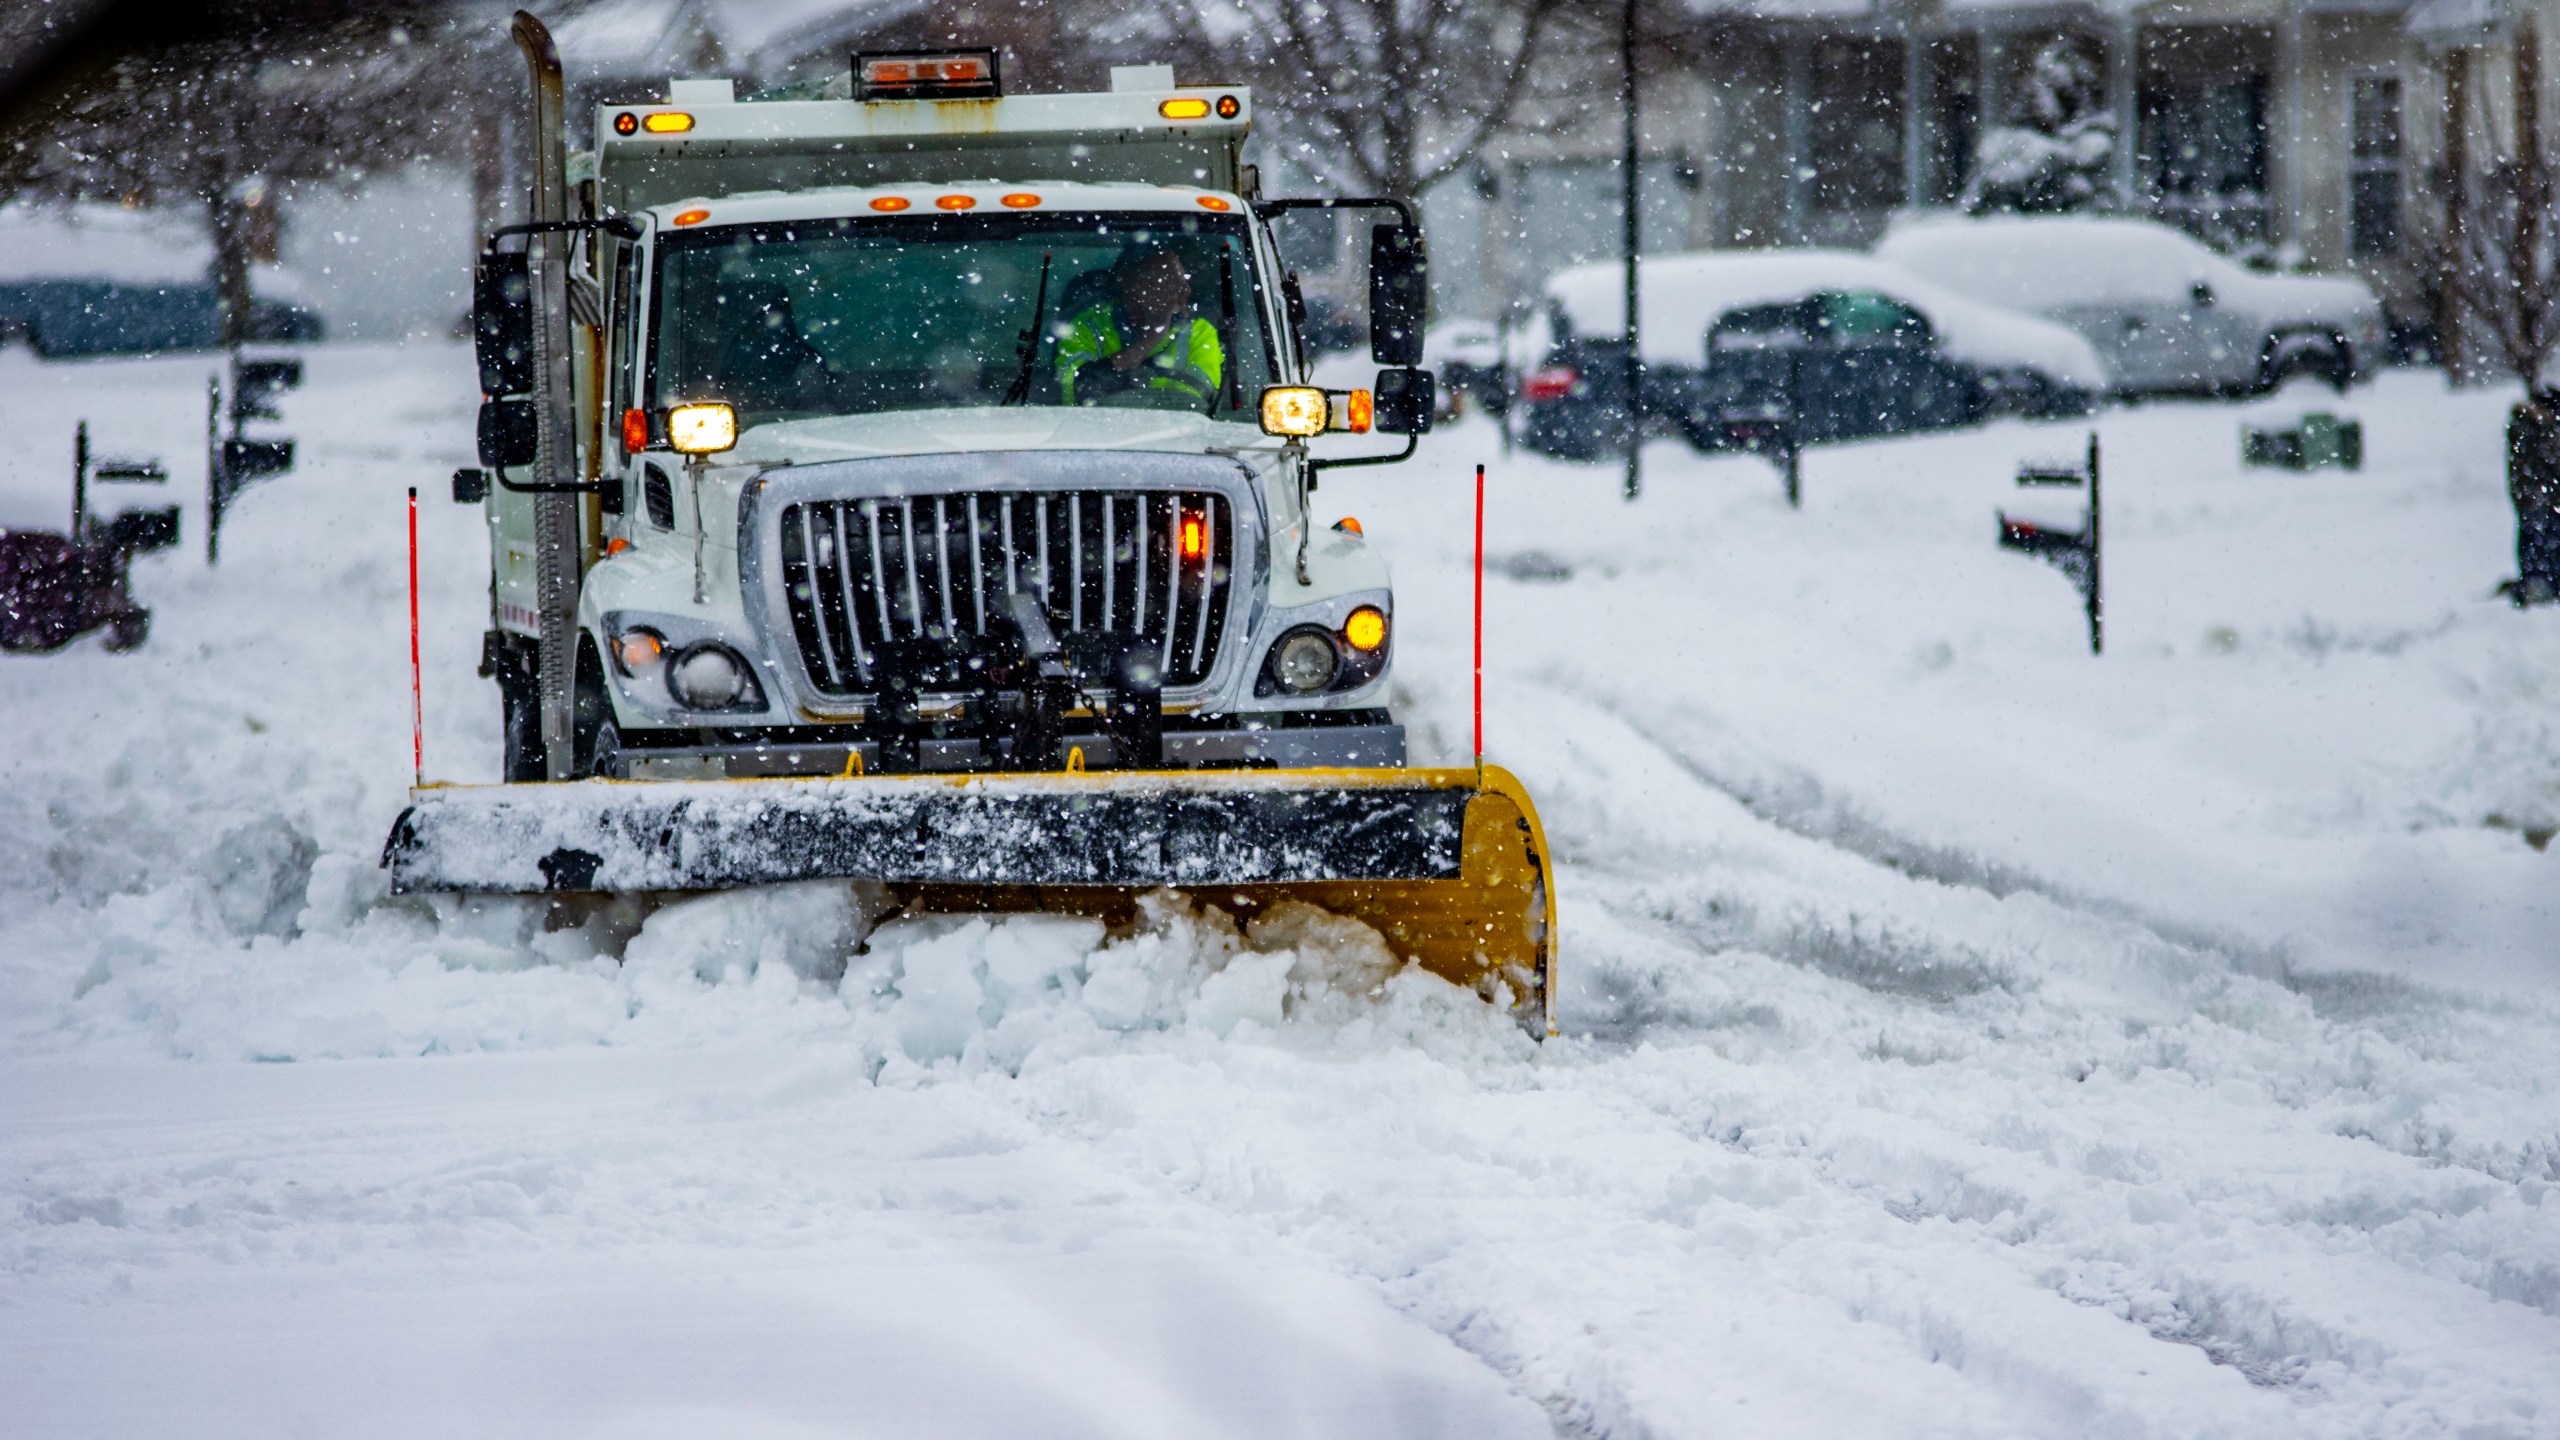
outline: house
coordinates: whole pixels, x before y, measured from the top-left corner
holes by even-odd
[[[2438,243],[2447,177],[2513,153],[2518,35],[2560,33],[2558,0],[1693,0],[1648,36],[1640,123],[1643,244],[1648,250],[1797,244],[1868,245],[1899,209],[1958,205],[1984,178],[1977,168],[1993,131],[2076,125],[2103,156],[2091,168],[2101,205],[2163,218],[2242,256],[2367,278],[2408,335],[2435,329]],[[1612,74],[1547,88],[1613,99],[1532,115],[1490,147],[1475,172],[1429,196],[1444,306],[1483,315],[1530,292],[1551,269],[1619,253],[1618,122]],[[2546,130],[2554,108],[2546,95],[2537,109]]]

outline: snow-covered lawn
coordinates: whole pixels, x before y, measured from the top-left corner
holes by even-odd
[[[468,357],[441,347],[321,349],[288,411],[305,465],[239,505],[214,572],[201,556],[202,359],[52,366],[0,354],[0,523],[61,524],[73,419],[88,415],[103,449],[165,455],[189,504],[183,549],[138,566],[155,631],[144,652],[0,659],[0,1431],[47,1436],[1103,1436],[2560,1435],[2560,858],[2536,847],[2560,822],[2560,619],[2487,598],[2512,565],[2497,446],[2504,398],[2397,373],[2347,399],[2368,432],[2364,473],[2240,472],[2239,420],[2334,402],[2305,391],[2247,407],[2171,405],[2105,414],[2109,653],[2091,658],[2065,581],[1992,543],[2017,459],[2077,451],[2087,426],[2013,427],[1815,452],[1800,513],[1759,463],[1653,449],[1644,499],[1622,504],[1615,471],[1505,458],[1481,421],[1433,437],[1415,466],[1327,476],[1319,503],[1357,516],[1398,567],[1401,704],[1425,760],[1465,746],[1469,466],[1491,463],[1490,744],[1538,795],[1562,863],[1568,1037],[1540,1048],[1438,983],[1408,975],[1369,1002],[1328,987],[1361,946],[1318,923],[1234,928],[1173,906],[1117,942],[1065,921],[892,928],[855,953],[859,916],[835,887],[725,896],[546,933],[537,906],[389,901],[374,860],[409,779],[402,489],[424,491],[429,773],[486,779],[495,768],[495,695],[473,675],[487,578],[477,515],[442,498],[469,441]]]

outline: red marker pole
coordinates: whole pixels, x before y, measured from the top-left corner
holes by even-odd
[[[418,491],[410,486],[407,496],[409,628],[413,705],[413,783],[423,785],[423,725],[419,585]]]
[[[1484,490],[1485,468],[1480,463],[1475,471],[1473,670],[1473,751],[1480,782],[1484,752],[1483,693],[1484,533]]]

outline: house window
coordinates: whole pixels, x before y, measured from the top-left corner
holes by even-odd
[[[1905,92],[1901,46],[1886,42],[1836,40],[1820,43],[1812,53],[1808,103],[1810,152],[1804,166],[1810,173],[1811,207],[1817,211],[1838,212],[1886,209],[1903,202],[1903,107]]]
[[[2352,97],[2349,207],[2350,250],[2357,257],[2391,255],[2399,249],[2403,139],[2400,79],[2394,75],[2367,75],[2354,78]]]

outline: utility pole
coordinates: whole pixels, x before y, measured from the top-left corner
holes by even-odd
[[[1625,346],[1624,368],[1626,433],[1623,490],[1624,498],[1632,502],[1641,491],[1641,449],[1644,425],[1643,366],[1640,353],[1642,343],[1638,257],[1640,238],[1636,48],[1638,0],[1623,0],[1621,41],[1623,126],[1622,139],[1622,242],[1624,261]]]

